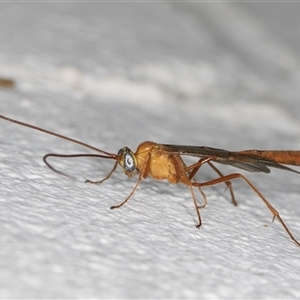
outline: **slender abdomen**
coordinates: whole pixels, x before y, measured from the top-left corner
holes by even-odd
[[[300,151],[280,150],[251,150],[244,150],[246,151],[241,151],[237,153],[257,156],[257,158],[267,159],[276,162],[280,164],[284,164],[291,165],[300,166]]]

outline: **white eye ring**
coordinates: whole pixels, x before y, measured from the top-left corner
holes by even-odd
[[[131,172],[135,170],[136,169],[135,162],[135,161],[131,153],[126,153],[124,157],[124,169],[127,171]]]

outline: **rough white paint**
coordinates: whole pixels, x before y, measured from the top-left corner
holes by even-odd
[[[2,2],[0,9],[0,76],[9,76],[16,80],[15,90],[0,90],[1,113],[83,141],[110,152],[115,152],[125,145],[133,149],[145,139],[159,142],[204,145],[235,150],[250,148],[300,149],[299,128],[299,71],[288,64],[284,70],[278,52],[290,61],[299,60],[299,48],[285,40],[284,27],[278,33],[260,14],[270,15],[267,7],[259,7],[260,13],[256,15],[257,7],[231,3],[219,7],[211,4],[141,3],[137,4],[79,3],[15,4]],[[41,158],[46,152],[73,153],[89,151],[76,145],[1,120],[0,175],[0,298],[270,298],[299,298],[299,248],[291,242],[278,222],[271,224],[271,215],[254,193],[243,182],[233,182],[239,207],[233,207],[224,186],[205,189],[210,204],[202,211],[203,225],[199,231],[195,229],[196,216],[189,192],[184,186],[172,186],[165,182],[144,181],[128,204],[119,210],[110,211],[109,207],[122,201],[130,191],[135,181],[127,179],[120,170],[108,181],[99,186],[85,184],[84,179],[100,179],[109,171],[110,163],[87,160],[57,161],[58,167],[75,176],[76,180],[54,174],[44,166]],[[278,210],[296,237],[300,238],[299,175],[273,170],[271,174],[247,174]],[[208,180],[215,175],[203,167],[198,180]],[[280,45],[263,66],[264,58],[273,46]],[[288,15],[282,14],[280,21],[292,22],[293,8]],[[247,23],[241,28],[232,29],[242,21]],[[221,169],[228,173],[235,170],[229,167]],[[245,52],[243,41],[250,39]],[[220,19],[214,15],[222,9]],[[259,32],[264,32],[265,38],[260,37]]]

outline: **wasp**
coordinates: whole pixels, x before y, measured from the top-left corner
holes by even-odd
[[[129,178],[137,175],[137,182],[130,193],[125,200],[118,204],[111,207],[111,209],[119,208],[129,201],[142,180],[149,177],[155,180],[166,180],[173,184],[181,183],[187,186],[190,190],[198,220],[197,228],[200,228],[202,223],[200,213],[200,209],[205,207],[207,203],[206,197],[201,188],[224,183],[229,188],[233,204],[237,205],[231,183],[235,179],[243,179],[247,184],[257,195],[262,200],[273,215],[273,220],[277,219],[291,239],[300,247],[300,244],[291,232],[281,217],[279,213],[253,184],[247,177],[240,173],[232,173],[225,176],[214,164],[216,163],[228,165],[251,172],[257,172],[270,173],[270,168],[275,168],[300,174],[300,172],[283,165],[289,165],[300,166],[300,151],[280,150],[254,150],[232,151],[202,146],[195,146],[163,144],[147,141],[140,144],[135,152],[126,147],[119,150],[117,154],[107,152],[72,138],[67,137],[51,131],[0,115],[1,119],[45,133],[80,145],[90,149],[99,154],[58,154],[50,153],[44,156],[43,160],[50,169],[61,174],[67,175],[55,168],[46,160],[50,157],[62,157],[66,158],[83,157],[94,157],[113,160],[115,161],[113,167],[106,177],[99,181],[86,180],[86,182],[94,184],[100,184],[106,180],[109,179],[119,165]],[[215,171],[218,177],[212,180],[201,182],[197,181],[195,177],[202,165],[207,165]],[[195,197],[194,188],[200,189],[205,204],[199,205]],[[197,161],[191,165],[187,165],[183,160],[183,156],[197,157]]]

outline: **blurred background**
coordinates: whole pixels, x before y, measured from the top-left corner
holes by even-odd
[[[13,87],[0,87],[0,110],[2,114],[58,132],[115,153],[125,145],[134,149],[147,139],[162,143],[201,145],[231,150],[260,149],[300,149],[300,67],[300,4],[296,2],[160,2],[121,2],[38,2],[0,3],[0,79],[13,79]],[[112,212],[108,208],[121,201],[130,192],[133,182],[127,180],[121,172],[103,187],[83,185],[84,178],[99,179],[108,173],[100,165],[81,162],[71,165],[71,173],[82,181],[72,181],[47,171],[40,159],[47,151],[69,153],[88,151],[75,145],[1,121],[1,154],[0,267],[0,297],[7,298],[275,298],[299,298],[299,250],[289,239],[278,222],[270,225],[271,215],[252,191],[241,182],[234,183],[238,196],[239,208],[233,208],[223,187],[207,189],[209,204],[202,214],[205,223],[200,231],[194,231],[195,216],[188,189],[171,187],[166,183],[146,181],[126,207]],[[300,238],[299,178],[294,174],[273,171],[269,174],[246,174],[278,209],[296,236]],[[208,180],[214,175],[203,172],[200,182]],[[225,167],[227,173],[238,171]]]

